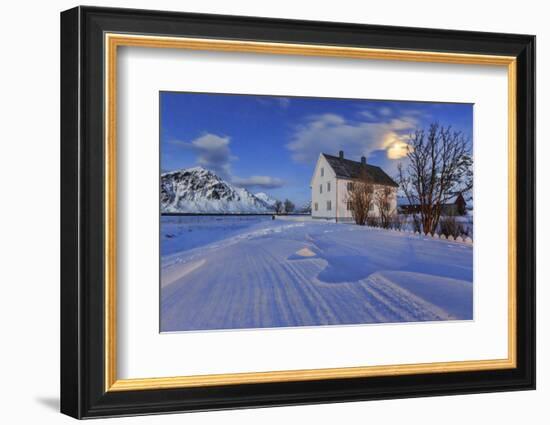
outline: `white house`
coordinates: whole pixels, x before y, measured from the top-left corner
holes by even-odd
[[[323,153],[319,155],[310,184],[312,192],[311,213],[313,218],[332,219],[339,221],[349,221],[353,220],[350,207],[348,191],[355,180],[359,178],[363,172],[367,173],[376,190],[386,187],[392,188],[391,205],[391,210],[396,212],[397,204],[397,183],[380,168],[366,163],[366,157],[361,157],[361,162],[345,159],[343,151],[339,151],[339,156],[334,156]],[[378,207],[373,203],[370,208],[370,215],[379,216]]]

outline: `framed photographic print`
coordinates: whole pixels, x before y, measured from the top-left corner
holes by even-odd
[[[535,267],[534,36],[86,7],[78,7],[61,13],[61,159],[62,165],[61,412],[80,418],[531,389],[535,388]]]

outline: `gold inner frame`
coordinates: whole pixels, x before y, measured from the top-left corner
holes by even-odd
[[[516,367],[516,255],[517,250],[516,229],[516,58],[511,56],[502,56],[382,49],[278,43],[152,36],[105,33],[105,51],[105,219],[105,391],[119,391],[243,384],[399,375],[507,369]],[[118,46],[240,52],[271,54],[333,57],[364,59],[502,66],[507,67],[508,77],[508,357],[504,359],[370,366],[222,374],[122,379],[117,379],[116,268],[117,263],[116,248],[116,197],[117,75],[117,50]]]

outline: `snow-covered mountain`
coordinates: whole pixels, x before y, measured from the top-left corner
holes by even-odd
[[[236,187],[222,179],[212,172],[201,167],[195,167],[161,174],[161,185],[160,192],[161,212],[166,213],[249,213],[268,213],[273,211],[269,204],[258,198],[244,188]]]
[[[271,197],[267,194],[263,192],[259,192],[261,193],[256,193],[254,196],[265,203],[266,204],[271,207],[274,208],[277,201],[277,200]]]

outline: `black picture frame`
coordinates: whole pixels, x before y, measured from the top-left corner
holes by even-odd
[[[305,404],[535,389],[535,37],[530,35],[489,33],[260,18],[90,7],[77,7],[61,13],[61,366],[61,412],[76,418],[83,418]],[[104,32],[130,33],[305,44],[513,56],[517,58],[517,366],[513,369],[287,382],[112,392],[105,392],[104,293],[104,146]]]

